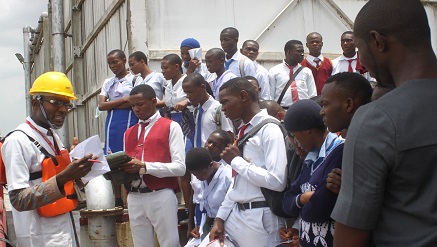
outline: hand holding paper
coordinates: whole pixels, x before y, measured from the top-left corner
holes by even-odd
[[[84,157],[87,153],[92,153],[94,157],[98,157],[95,160],[99,162],[94,162],[90,172],[86,176],[82,177],[82,182],[85,183],[89,182],[90,180],[107,172],[110,171],[108,164],[102,150],[100,138],[96,135],[87,139],[80,143],[70,152],[70,156],[72,159]]]

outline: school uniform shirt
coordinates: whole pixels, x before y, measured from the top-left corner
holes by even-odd
[[[254,61],[256,68],[256,74],[255,78],[257,78],[259,85],[259,86],[261,89],[259,96],[259,99],[262,100],[270,100],[270,91],[269,74],[267,69],[266,69],[255,61]]]
[[[348,60],[353,60],[351,64],[352,70],[352,72],[356,73],[360,73],[361,72],[356,70],[358,58],[358,57],[356,52],[355,54],[352,58],[348,58],[343,55],[340,56],[333,60],[332,59],[332,64],[333,68],[332,71],[332,75],[334,75],[343,72],[348,72],[349,63]],[[372,77],[371,77],[369,72],[365,72],[367,73],[361,74],[361,75],[366,78],[369,82],[377,82],[375,81],[377,80]]]
[[[326,179],[329,173],[335,168],[341,168],[343,149],[343,140],[334,133],[329,133],[326,137],[320,149],[309,152],[304,162],[300,175],[292,184],[290,189],[286,191],[283,201],[283,211],[293,217],[300,216],[300,245],[304,247],[317,246],[333,246],[334,226],[334,221],[329,217],[333,209],[338,195],[330,191],[326,187]],[[302,193],[314,191],[308,203],[302,206],[299,202]]]
[[[125,77],[120,79],[114,76],[114,77],[106,79],[103,84],[102,87],[100,95],[104,96],[110,100],[115,100],[128,96],[133,87],[142,84],[143,80],[142,80],[141,76],[134,77],[136,76],[134,74],[128,73]]]
[[[317,90],[317,95],[320,95],[326,80],[331,76],[332,72],[332,61],[328,58],[324,57],[323,55],[319,55],[317,58],[320,60],[318,65],[314,61],[316,57],[309,55],[302,61],[301,65],[307,67],[312,71],[316,86]]]
[[[262,193],[260,188],[262,187],[277,191],[282,191],[286,185],[286,166],[287,162],[284,138],[281,129],[276,124],[268,123],[261,128],[255,135],[246,142],[243,149],[243,157],[239,156],[235,157],[231,162],[231,166],[238,174],[234,177],[233,186],[228,192],[216,216],[226,221],[236,202],[244,203],[248,202],[265,201],[265,198]],[[266,113],[268,112],[264,109],[258,113],[249,121],[249,125],[246,129],[244,133],[249,132],[255,126],[267,118],[273,118]]]
[[[153,71],[153,72],[146,76],[142,82],[142,84],[145,84],[151,86],[154,90],[156,94],[156,96],[158,100],[162,100],[163,98],[163,91],[167,84],[167,82],[162,74],[162,73],[157,72]]]
[[[278,100],[285,86],[290,79],[290,70],[286,62],[285,61],[273,67],[269,70],[270,88],[271,98],[276,101]],[[297,99],[293,99],[295,100],[308,99],[317,96],[317,92],[315,83],[313,75],[309,68],[304,67],[295,78],[297,93]],[[290,107],[293,103],[292,92],[292,86],[291,84],[285,93],[280,105],[286,108]],[[297,64],[293,69],[294,74],[301,66],[301,64]]]
[[[131,108],[114,108],[109,110],[105,122],[105,143],[104,152],[106,155],[109,151],[116,152],[123,150],[123,136],[125,131],[131,126],[137,123],[138,119]],[[129,96],[130,92],[135,85],[143,84],[142,76],[135,76],[129,72],[125,77],[120,79],[114,76],[114,77],[106,79],[103,84],[100,95],[104,96],[111,101],[120,99],[121,98]]]
[[[159,178],[166,177],[174,177],[181,176],[185,174],[185,156],[183,136],[182,130],[180,126],[176,122],[172,121],[170,125],[169,142],[171,161],[170,163],[154,162],[145,162],[146,166],[146,174],[149,174]],[[149,123],[145,128],[144,138],[145,140],[150,130],[153,126],[161,117],[161,116],[157,110],[154,115],[148,119],[144,121],[140,119],[139,123],[144,122]],[[139,179],[132,182],[131,186],[136,187],[140,186],[140,188],[147,186],[143,183],[141,183],[142,179]],[[138,137],[141,133],[141,128],[138,128]]]
[[[219,100],[219,94],[220,88],[223,84],[232,79],[238,77],[238,76],[233,73],[229,70],[226,70],[221,76],[217,78],[212,81],[211,86],[214,95],[214,99]]]
[[[200,207],[201,210],[205,209],[209,218],[215,218],[217,214],[218,210],[221,205],[232,182],[232,171],[231,167],[227,165],[221,164],[209,184],[206,180],[201,182],[202,193],[199,195]]]
[[[183,90],[182,87],[182,82],[186,76],[185,74],[176,82],[174,86],[171,80],[167,81],[167,85],[165,88],[164,100],[167,107],[173,107],[179,102],[183,100],[186,100],[186,95]]]
[[[194,73],[198,73],[202,75],[207,82],[211,82],[212,81],[217,77],[215,73],[210,73],[207,68],[206,66],[207,65],[202,62],[201,62],[200,66],[197,67],[194,71]],[[188,68],[183,65],[182,68],[183,74],[186,74]]]
[[[195,147],[204,147],[205,144],[208,138],[211,133],[217,130],[217,126],[215,121],[217,109],[221,104],[211,96],[209,96],[208,100],[202,105],[197,107],[195,119],[196,126],[194,139],[195,141]],[[233,125],[231,120],[226,117],[222,111],[220,111],[221,129],[228,132],[233,132]],[[200,134],[201,136],[201,143],[197,143],[198,130],[199,116],[199,108],[202,108],[203,112],[200,120],[201,126]]]
[[[229,59],[228,60],[225,56],[225,64],[230,63],[227,69],[228,70],[229,70],[238,77],[251,76],[257,77],[256,76],[256,67],[253,61],[250,60],[250,59],[243,55],[237,50],[237,52]],[[244,61],[243,69],[244,75],[241,74],[240,68],[239,63],[240,65],[240,58],[241,60],[243,56],[245,60]]]
[[[34,172],[41,171],[41,163],[46,156],[22,133],[18,131],[13,133],[7,138],[2,147],[2,155],[5,165],[9,191],[19,190],[32,187],[34,189],[25,196],[38,207],[42,205],[62,198],[63,196],[59,189],[56,181],[56,177],[51,178],[43,183],[41,178],[33,180],[29,180],[29,173]],[[73,227],[70,217],[68,213],[52,217],[40,217],[36,210],[30,210],[24,207],[29,204],[24,203],[22,210],[29,210],[20,212],[12,208],[15,232],[18,246],[34,247],[45,246],[57,246],[61,247],[68,246],[75,246]],[[53,132],[53,136],[47,135],[48,130],[38,125],[29,117],[26,120],[30,122],[38,131],[34,130],[26,123],[21,124],[16,128],[23,131],[36,140],[51,154],[56,155],[51,147],[38,132],[39,130],[55,147],[54,140],[60,149],[64,149],[61,141],[57,135]]]

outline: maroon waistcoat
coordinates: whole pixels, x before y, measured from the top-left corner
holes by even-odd
[[[142,140],[138,140],[138,130],[139,124],[136,124],[128,129],[125,133],[125,152],[130,156],[146,162],[154,162],[171,163],[171,157],[169,143],[170,125],[172,121],[168,119],[161,117],[153,124],[144,141]],[[143,175],[143,179],[146,184],[151,190],[155,190],[165,188],[170,188],[176,190],[178,189],[177,177],[169,177],[159,178],[148,174]],[[142,155],[144,151],[144,160]]]

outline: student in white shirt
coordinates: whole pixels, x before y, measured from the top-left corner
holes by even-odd
[[[166,86],[164,95],[163,99],[166,107],[170,110],[170,115],[171,119],[179,124],[182,128],[184,132],[185,139],[186,151],[192,148],[193,134],[195,133],[188,133],[191,131],[186,129],[188,128],[183,123],[182,112],[188,107],[189,103],[184,92],[182,88],[182,82],[186,76],[185,74],[182,74],[182,61],[180,57],[176,54],[167,54],[161,61],[161,68],[164,78],[168,81]],[[191,114],[190,112],[186,112],[183,114]],[[158,102],[157,104],[162,104],[162,102]]]
[[[210,73],[214,73],[218,76],[210,84],[215,99],[218,100],[219,90],[222,84],[231,79],[237,77],[237,76],[229,70],[226,70],[224,66],[225,58],[225,54],[223,50],[219,48],[215,48],[208,50],[205,56],[206,65]]]
[[[257,79],[260,89],[261,89],[260,94],[260,101],[267,100],[269,100],[271,96],[270,95],[270,90],[269,75],[268,70],[256,62],[257,57],[259,53],[259,43],[254,40],[246,40],[243,44],[242,48],[240,50],[241,54],[245,55],[246,56],[254,62],[256,69],[256,74],[255,78]]]
[[[222,203],[229,188],[232,182],[232,170],[230,166],[212,160],[211,156],[207,149],[203,148],[193,148],[187,153],[186,162],[187,170],[191,172],[197,179],[201,181],[201,187],[202,191],[199,195],[200,206],[200,210],[206,210],[207,218],[204,228],[206,228],[205,235],[208,233],[212,223],[212,220],[216,217],[218,209]],[[191,231],[192,236],[197,238],[201,237],[199,233],[199,225]]]
[[[238,30],[232,27],[229,27],[222,30],[220,34],[220,40],[222,49],[226,52],[225,65],[225,69],[230,71],[239,77],[249,76],[256,76],[256,68],[254,63],[249,59],[238,51],[237,45],[239,36]]]
[[[214,225],[210,233],[210,240],[219,238],[222,243],[225,231],[237,242],[240,247],[265,246],[275,246],[281,242],[278,233],[279,228],[283,226],[283,220],[273,214],[267,204],[261,191],[261,187],[277,191],[283,191],[286,185],[285,171],[287,162],[284,138],[280,127],[275,124],[269,123],[263,126],[253,137],[249,138],[243,149],[243,155],[236,146],[228,146],[223,152],[221,156],[235,171],[234,184],[229,190],[224,201],[218,211]],[[253,86],[246,78],[235,78],[222,85],[220,92],[220,102],[225,115],[232,120],[241,118],[244,124],[240,129],[239,136],[248,132],[267,118],[274,118],[267,114],[267,111],[260,109],[258,103],[258,95]]]
[[[270,84],[270,91],[272,99],[273,99],[277,102],[285,86],[290,79],[290,78],[301,66],[300,62],[302,62],[304,55],[304,50],[302,42],[297,40],[290,40],[284,45],[285,58],[283,62],[273,67],[269,70]],[[295,78],[285,93],[283,99],[279,103],[284,109],[288,109],[293,103],[301,99],[308,99],[317,95],[316,85],[311,70],[308,68],[304,67]]]
[[[200,74],[196,73],[192,73],[185,78],[182,84],[182,86],[187,98],[192,105],[196,107],[194,111],[195,128],[194,143],[194,147],[203,147],[207,139],[212,132],[218,129],[226,130],[233,138],[233,126],[231,121],[225,117],[223,112],[219,109],[220,103],[207,93],[206,88],[206,82]],[[183,193],[186,200],[192,189],[187,185],[191,182],[194,191],[193,196],[193,203],[198,204],[199,202],[197,198],[201,191],[195,186],[197,181],[187,174],[181,178]],[[193,211],[189,204],[188,204],[189,213]]]
[[[195,125],[196,123],[194,142],[194,147],[203,147],[207,139],[212,132],[218,129],[221,129],[229,132],[229,133],[233,138],[233,128],[231,120],[225,117],[224,113],[221,111],[217,112],[218,107],[220,107],[220,103],[207,93],[206,88],[206,82],[200,74],[196,73],[192,73],[185,78],[182,84],[182,87],[187,98],[196,109],[194,110],[195,114]],[[220,119],[220,123],[216,122],[218,112]]]
[[[166,85],[166,81],[162,73],[156,72],[151,70],[148,65],[147,57],[144,53],[140,51],[136,51],[129,56],[128,62],[130,70],[133,74],[140,74],[144,84],[150,85],[154,90],[156,94],[158,100],[163,100],[163,92]],[[162,101],[161,105],[157,105],[157,107],[165,106]]]
[[[332,75],[342,72],[351,72],[358,73],[365,77],[371,84],[372,86],[376,86],[376,79],[372,78],[367,70],[362,66],[360,61],[358,52],[356,50],[356,46],[354,43],[354,36],[352,31],[345,31],[341,36],[341,47],[343,51],[343,54],[332,61],[332,65],[333,67],[332,71]]]
[[[196,39],[192,38],[187,38],[182,41],[180,47],[181,57],[183,61],[182,70],[184,74],[188,75],[192,73],[199,73],[204,77],[207,82],[210,82],[216,78],[216,76],[214,73],[210,73],[204,63],[202,63],[202,57],[191,57],[189,51],[189,50],[194,49],[200,49],[200,53],[202,52],[200,44]]]

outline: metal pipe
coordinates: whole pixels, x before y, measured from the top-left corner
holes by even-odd
[[[53,52],[53,59],[54,71],[62,72],[65,73],[65,44],[64,27],[63,4],[63,0],[51,0],[52,18]],[[69,148],[69,144],[70,142],[69,138],[68,125],[68,121],[65,121],[63,127],[57,131],[60,138],[66,147]]]
[[[87,209],[82,211],[81,210],[81,215],[87,217],[88,221],[88,228],[89,240],[94,247],[116,247],[118,246],[116,238],[116,215],[122,213],[123,209],[119,208],[115,208],[115,202],[111,182],[102,176],[98,176],[90,181],[85,188],[86,195]]]
[[[23,59],[24,57],[23,65],[25,76],[25,91],[26,111],[26,115],[30,117],[32,107],[31,106],[31,101],[32,99],[30,94],[29,93],[31,86],[31,54],[31,44],[30,40],[32,29],[32,27],[28,26],[27,26],[23,28],[23,38],[24,50],[24,54]]]

